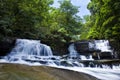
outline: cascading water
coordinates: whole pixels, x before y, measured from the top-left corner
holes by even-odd
[[[96,50],[100,50],[100,53],[96,54],[98,55],[98,59],[101,59],[100,54],[101,53],[103,52],[105,56],[106,53],[106,55],[110,55],[112,56],[111,57],[115,56],[113,53],[113,51],[110,46],[109,43],[109,41],[107,40],[96,40],[94,41],[95,47]],[[109,57],[110,57],[110,56],[109,56]]]
[[[45,64],[50,64],[48,65],[53,64],[55,63],[50,59],[55,57],[53,56],[52,51],[50,47],[44,44],[40,43],[40,40],[33,40],[21,39],[17,39],[16,42],[15,46],[16,45],[12,50],[6,57],[5,55],[5,60],[6,60],[13,63],[25,63],[27,62],[28,64],[31,63],[35,62],[33,63],[37,62],[38,64],[42,64],[40,63]]]
[[[69,56],[67,57],[69,57],[67,61],[66,59],[66,63],[69,65],[70,63],[72,66],[87,67],[92,67],[103,68],[107,69],[108,68],[116,68],[120,67],[119,64],[120,63],[110,63],[108,62],[112,60],[111,59],[107,59],[99,61],[99,60],[94,60],[92,55],[93,55],[94,52],[92,53],[90,53],[89,52],[91,52],[91,49],[95,50],[94,51],[98,51],[98,53],[97,53],[100,60],[101,55],[102,56],[104,57],[104,54],[106,57],[106,54],[108,58],[111,58],[107,55],[113,56],[113,53],[109,44],[109,41],[107,40],[95,40],[91,42],[88,42],[88,44],[86,44],[86,41],[85,44],[86,45],[88,46],[84,47],[85,48],[87,49],[82,49],[86,52],[87,51],[88,53],[82,53],[82,54],[77,52],[80,52],[76,50],[76,47],[74,43],[70,44],[69,48],[68,46]],[[81,45],[84,45],[84,42],[81,42]],[[117,62],[117,60],[114,60],[114,62]],[[86,48],[87,47],[89,48]],[[104,62],[101,62],[102,61]]]
[[[17,39],[15,48],[13,48],[13,49],[10,53],[9,55],[12,56],[20,56],[18,57],[24,56],[28,57],[29,56],[53,56],[52,52],[49,46],[45,45],[46,44],[41,44],[39,40],[38,41],[36,40],[31,40],[21,39]]]
[[[92,56],[90,55],[86,56],[82,55],[79,55],[81,54],[76,51],[74,43],[70,44],[70,46],[68,47],[69,55],[70,59],[74,59],[87,60],[93,60]]]
[[[75,58],[79,57],[79,55],[75,49],[75,47],[73,43],[71,44],[70,44],[69,48],[68,46],[69,56],[71,58]]]
[[[106,79],[111,78],[111,80],[120,80],[120,66],[119,64],[115,65],[112,65],[113,70],[112,68],[106,65],[104,65],[96,64],[97,61],[94,60],[91,55],[88,57],[82,55],[76,51],[74,43],[71,44],[68,49],[69,53],[68,57],[70,57],[66,59],[64,58],[59,56],[55,56],[53,55],[50,47],[44,44],[40,43],[40,41],[38,40],[33,40],[21,39],[17,39],[16,41],[16,45],[9,54],[2,59],[0,59],[0,62],[15,63],[25,64],[30,65],[42,65],[54,67],[67,69],[76,71],[81,72],[83,72],[91,75],[103,80],[108,80]],[[111,52],[109,44],[107,40],[96,40],[98,41],[94,41],[94,45],[93,43],[89,43],[89,47],[90,49],[94,47],[96,49],[101,51],[102,52],[106,51],[106,52],[110,51]],[[108,74],[108,76],[106,75],[103,74]],[[90,68],[93,67],[95,68]]]
[[[101,52],[112,52],[112,50],[110,48],[109,41],[107,40],[96,40],[94,41],[95,45],[95,49],[101,50]]]

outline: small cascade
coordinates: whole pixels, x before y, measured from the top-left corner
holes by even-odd
[[[95,49],[98,50],[100,50],[102,52],[112,52],[111,48],[109,44],[109,41],[107,40],[96,40],[94,41],[95,45]]]
[[[101,59],[105,57],[108,58],[106,57],[110,58],[114,58],[115,55],[113,53],[113,49],[112,51],[110,44],[109,46],[109,41],[107,40],[96,40],[94,41],[95,47],[94,48],[95,50],[99,50],[98,54],[97,52],[98,59]]]
[[[70,44],[69,48],[68,46],[69,56],[71,58],[78,58],[79,56],[79,55],[75,49],[74,43],[73,43],[71,44]]]
[[[70,44],[69,48],[68,46],[69,55],[70,59],[74,59],[87,60],[93,60],[92,55],[82,55],[76,51],[78,50],[75,49],[75,46],[73,42],[72,44]]]

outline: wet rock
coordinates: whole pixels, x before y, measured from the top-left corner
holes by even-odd
[[[110,53],[112,52],[101,52],[100,55],[100,59],[113,59],[115,57]]]
[[[100,52],[100,50],[95,49],[95,46],[94,41],[88,41],[90,40],[86,41],[79,41],[74,43],[75,45],[75,49],[76,47],[77,52],[83,55],[87,55],[92,53],[95,52]]]
[[[86,55],[84,56],[92,55],[94,59],[111,59],[115,58],[115,54],[112,53],[112,50],[110,44],[109,46],[109,41],[107,40],[87,40],[83,41],[80,41],[74,42],[75,50],[81,55]]]
[[[89,51],[89,42],[85,41],[86,42],[75,42],[75,47],[77,51],[77,52],[81,53]]]
[[[110,45],[114,51],[113,54],[114,52],[115,58],[119,58],[120,60],[120,41],[118,40],[119,41],[115,40],[110,40]]]
[[[62,69],[58,68],[54,68],[45,66],[30,66],[19,64],[0,64],[0,80],[100,80],[96,78],[87,74],[81,72],[77,72],[69,70]]]
[[[114,55],[110,52],[94,52],[92,57],[95,59],[115,59]]]

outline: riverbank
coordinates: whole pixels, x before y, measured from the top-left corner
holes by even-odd
[[[0,63],[0,80],[9,80],[7,79],[12,80],[98,80],[98,79],[94,77],[87,74],[73,71],[63,69],[53,68],[45,66],[31,66],[20,64],[12,64],[4,63]]]

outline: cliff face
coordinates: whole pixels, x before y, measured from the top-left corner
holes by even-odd
[[[16,39],[14,38],[3,38],[5,39],[1,39],[0,42],[0,56],[4,56],[11,51],[11,50],[15,45],[15,43]]]
[[[82,73],[80,73],[72,71],[61,69],[54,68],[42,66],[33,66],[35,67],[31,66],[33,67],[30,66],[18,64],[0,64],[0,80],[99,80],[97,79],[96,78],[86,74]]]

